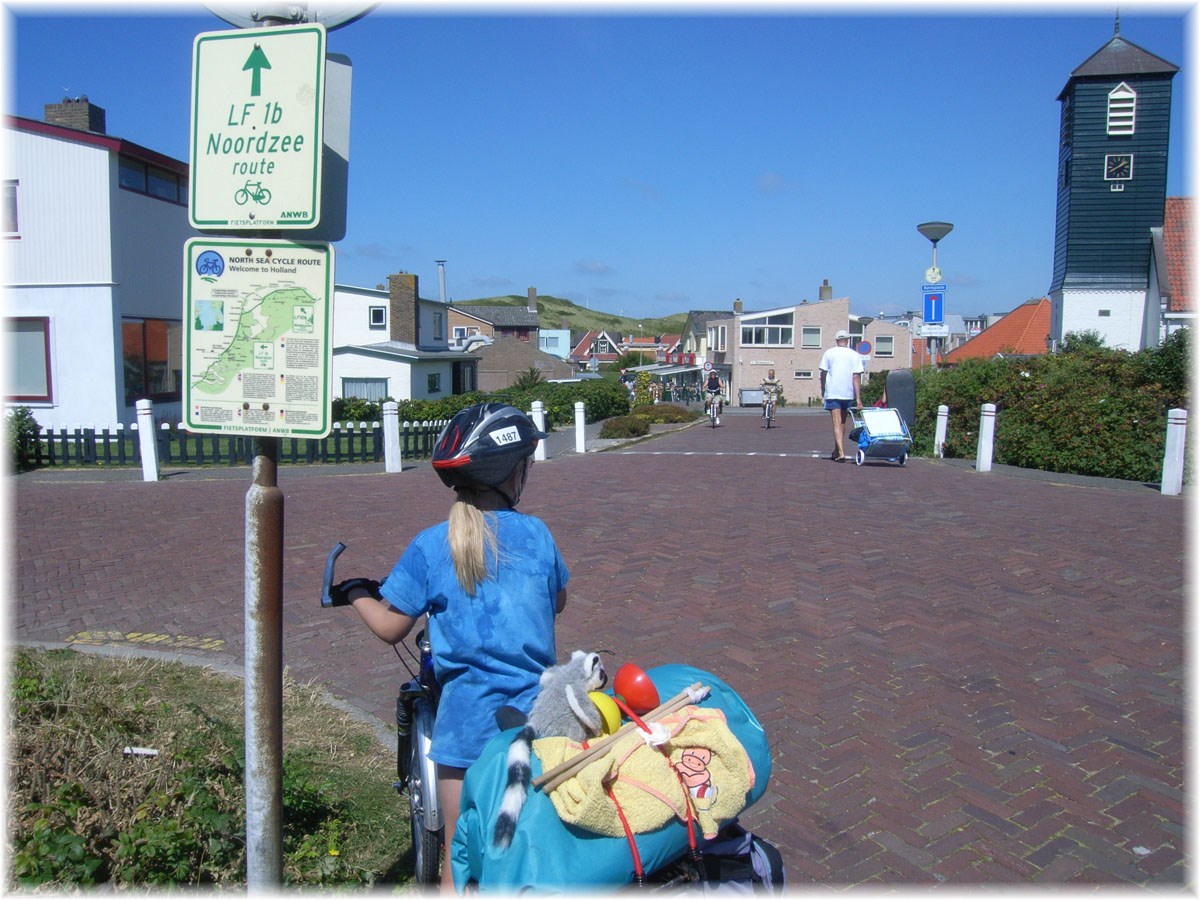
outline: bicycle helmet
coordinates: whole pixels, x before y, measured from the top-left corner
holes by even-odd
[[[454,488],[480,488],[495,489],[507,480],[520,462],[533,454],[539,440],[547,435],[538,430],[527,415],[513,406],[491,401],[469,407],[455,414],[443,429],[436,442],[432,457],[432,465],[445,485]]]

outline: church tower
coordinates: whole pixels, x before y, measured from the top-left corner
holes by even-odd
[[[1172,79],[1179,68],[1120,37],[1118,17],[1113,38],[1072,72],[1059,97],[1061,113],[1054,262],[1051,287],[1051,339],[1058,341],[1068,332],[1099,331],[1109,347],[1136,350],[1146,346],[1146,330],[1157,325],[1149,322],[1146,311],[1152,242],[1151,229],[1164,225]]]

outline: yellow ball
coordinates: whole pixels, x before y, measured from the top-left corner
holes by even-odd
[[[621,714],[617,705],[610,696],[598,691],[590,691],[589,696],[599,711],[601,716],[603,734],[607,735],[616,732],[621,724]]]

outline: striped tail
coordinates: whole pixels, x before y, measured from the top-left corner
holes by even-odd
[[[493,843],[496,848],[506,850],[509,846],[516,829],[518,819],[524,804],[531,781],[531,765],[532,743],[536,736],[534,729],[526,724],[514,738],[509,748],[507,756],[507,781],[494,831]]]

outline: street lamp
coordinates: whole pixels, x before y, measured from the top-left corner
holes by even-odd
[[[932,284],[940,281],[942,272],[937,265],[937,243],[950,233],[954,227],[951,223],[941,222],[928,222],[917,225],[917,230],[932,243],[932,266],[926,273],[927,282]]]
[[[918,224],[917,229],[932,245],[932,265],[925,273],[927,284],[936,284],[941,281],[942,273],[937,264],[937,243],[950,233],[954,226],[950,223],[937,221]],[[940,347],[940,338],[935,337],[930,340],[934,366],[937,366],[938,351]]]

